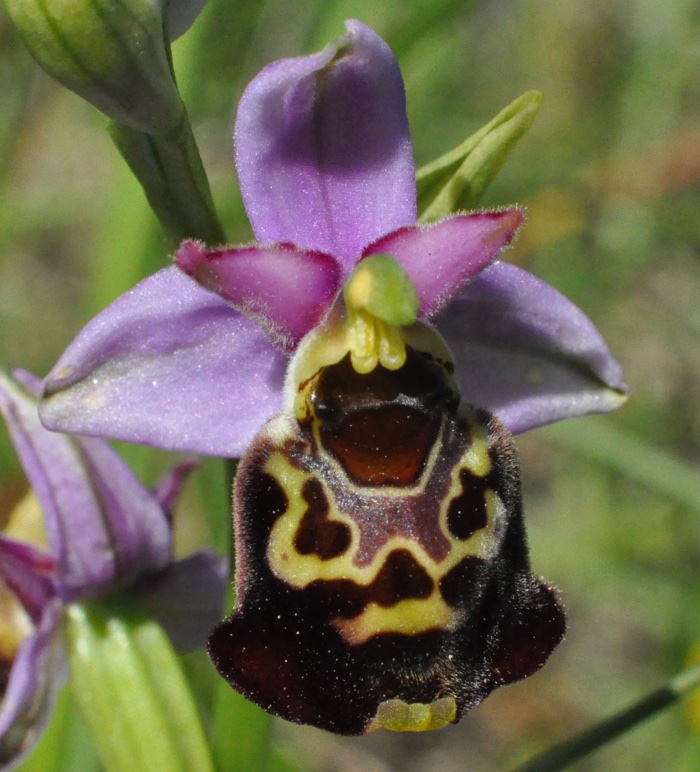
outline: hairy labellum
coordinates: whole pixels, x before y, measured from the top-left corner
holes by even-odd
[[[351,357],[328,331],[315,332],[300,348],[288,373],[287,410],[270,421],[257,435],[241,464],[235,486],[236,576],[237,607],[209,638],[209,651],[220,673],[239,691],[276,716],[343,734],[361,734],[380,727],[408,732],[439,728],[458,719],[498,687],[538,671],[564,635],[564,616],[552,589],[531,574],[523,524],[518,463],[512,438],[494,415],[460,402],[449,354],[433,328],[418,324],[402,329],[406,360],[395,370],[379,362],[369,373],[358,373]]]

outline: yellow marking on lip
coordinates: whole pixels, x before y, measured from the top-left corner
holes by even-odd
[[[437,563],[415,539],[403,536],[391,536],[367,566],[360,566],[355,561],[360,546],[360,528],[353,519],[339,511],[331,491],[324,481],[320,480],[329,504],[329,519],[346,524],[350,528],[351,538],[350,548],[336,558],[324,560],[314,553],[302,555],[295,550],[294,541],[307,507],[302,495],[303,483],[315,475],[296,469],[281,452],[272,452],[263,469],[277,480],[287,495],[288,507],[285,513],[274,522],[266,550],[268,565],[279,578],[296,588],[303,588],[317,580],[349,579],[362,586],[369,586],[377,576],[389,554],[396,549],[408,550],[419,565],[423,567],[436,584],[465,557],[474,556],[490,560],[500,547],[493,537],[493,525],[496,519],[502,516],[502,503],[494,491],[486,491],[487,526],[466,540],[458,540],[450,536],[446,524],[446,511],[449,501],[443,502],[440,517],[441,529],[452,546],[443,560]],[[457,482],[451,489],[455,496],[461,491],[457,468]]]
[[[450,534],[447,522],[448,513],[451,502],[463,492],[463,486],[460,479],[460,472],[466,467],[470,472],[475,473],[466,463],[467,453],[463,458],[464,463],[456,464],[451,472],[452,481],[448,492],[441,505],[440,514],[440,528],[453,545],[450,554],[458,553],[460,558],[471,554],[489,560],[496,554],[499,546],[493,538],[493,527],[496,520],[503,517],[503,504],[497,492],[488,488],[484,492],[487,520],[486,526],[478,530],[466,540],[459,540]],[[462,551],[459,545],[468,546],[468,550]]]
[[[414,598],[403,599],[391,607],[383,607],[372,601],[359,615],[350,619],[338,617],[332,620],[332,624],[350,645],[360,645],[379,633],[396,633],[408,635],[416,635],[432,629],[450,630],[459,622],[461,614],[445,602],[436,588],[429,597],[424,599]]]
[[[376,715],[369,727],[368,733],[381,728],[393,731],[415,731],[413,732],[436,730],[456,721],[457,715],[457,705],[454,697],[444,697],[429,704],[425,703],[407,703],[399,699],[392,699],[380,703]]]
[[[473,432],[472,441],[469,448],[463,457],[463,466],[467,468],[475,476],[483,478],[492,471],[492,463],[489,454],[489,449],[488,438],[484,430],[479,427],[474,427]]]

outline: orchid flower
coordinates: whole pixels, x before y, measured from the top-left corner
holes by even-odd
[[[237,607],[209,638],[209,652],[221,674],[246,696],[276,715],[350,735],[377,729],[425,730],[456,721],[497,687],[529,675],[541,667],[564,635],[565,620],[554,591],[531,573],[524,534],[518,468],[512,435],[565,417],[614,409],[625,399],[621,371],[593,325],[580,310],[535,276],[498,260],[524,220],[520,208],[460,214],[423,226],[417,225],[415,177],[402,82],[396,59],[382,39],[358,21],[350,21],[346,35],[316,55],[274,62],[255,78],[241,98],[235,132],[236,161],[245,206],[258,242],[248,246],[212,248],[186,240],[175,253],[175,264],[142,282],[98,316],[77,336],[46,380],[41,417],[48,427],[242,459],[234,491]]]
[[[261,425],[281,409],[283,380],[288,358],[301,338],[323,318],[359,258],[382,251],[394,255],[407,271],[421,298],[419,317],[435,325],[452,350],[463,399],[495,413],[513,435],[567,417],[612,410],[625,400],[621,370],[590,320],[556,290],[520,268],[496,259],[521,225],[523,213],[517,208],[460,215],[426,226],[416,226],[416,190],[403,87],[397,63],[384,41],[358,22],[348,22],[348,35],[316,55],[272,63],[252,82],[241,100],[235,134],[236,158],[243,198],[258,244],[211,250],[186,241],[175,255],[177,266],[166,268],[141,282],[90,322],[67,349],[46,379],[41,414],[46,427],[66,432],[105,436],[169,449],[240,458]]]
[[[16,763],[32,748],[50,717],[53,701],[67,674],[61,621],[63,609],[71,602],[101,597],[125,589],[148,612],[160,620],[177,646],[185,650],[201,645],[210,626],[218,618],[225,594],[226,566],[213,552],[203,551],[173,563],[172,509],[192,463],[182,463],[165,476],[153,494],[144,488],[116,453],[103,440],[74,438],[45,430],[38,420],[36,390],[41,384],[26,373],[17,373],[23,387],[0,373],[0,410],[4,415],[13,441],[42,512],[48,546],[27,541],[25,517],[10,519],[10,531],[0,535],[0,648],[4,675],[0,719],[0,764]]]

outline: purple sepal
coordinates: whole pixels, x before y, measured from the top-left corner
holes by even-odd
[[[13,663],[0,709],[0,756],[3,771],[15,768],[33,748],[48,723],[56,697],[67,677],[67,666],[60,627],[62,603],[56,598],[45,606],[34,630],[21,644]]]
[[[54,579],[55,562],[49,554],[27,543],[19,542],[0,533],[0,578],[14,594],[34,623],[38,624],[48,602],[56,596],[56,587]]]
[[[38,380],[28,373],[16,373],[24,389],[0,372],[0,411],[5,415],[11,436],[44,515],[52,554],[0,534],[0,582],[14,594],[26,613],[17,624],[26,635],[5,666],[0,717],[0,764],[4,770],[13,768],[31,751],[47,724],[57,694],[66,679],[67,666],[60,623],[63,607],[70,601],[106,594],[117,589],[129,589],[130,595],[149,599],[152,615],[162,623],[176,645],[186,649],[200,645],[220,615],[228,581],[225,561],[208,549],[173,564],[170,511],[194,462],[185,460],[165,476],[151,495],[103,440],[73,438],[45,430],[39,421],[35,395]]]
[[[161,624],[178,650],[187,651],[203,646],[209,632],[220,620],[223,610],[229,579],[227,560],[210,549],[203,549],[194,554],[173,563],[161,573],[147,577],[131,589],[131,594],[145,612]]]
[[[153,493],[161,508],[169,522],[172,523],[173,519],[173,511],[185,483],[191,472],[197,467],[199,463],[197,459],[186,459],[175,465],[164,474],[157,483]]]
[[[386,43],[377,34],[358,21],[346,21],[347,33],[316,55],[278,61],[265,68],[248,86],[240,102],[235,132],[236,163],[245,207],[256,237],[260,243],[290,242],[303,249],[331,254],[343,260],[347,274],[365,246],[385,234],[416,222],[416,187],[403,84],[397,61]]]
[[[138,284],[90,322],[71,343],[45,381],[45,396],[41,408],[41,419],[50,430],[97,435],[169,449],[220,456],[240,457],[261,424],[281,409],[281,393],[287,358],[273,347],[261,327],[232,309],[222,298],[200,287],[175,266],[162,270]]]
[[[459,215],[425,226],[412,226],[387,235],[364,250],[364,255],[386,253],[396,258],[407,272],[420,297],[419,317],[431,321],[459,290],[465,284],[472,280],[497,257],[510,243],[523,221],[523,215],[521,209],[513,208],[505,210]]]
[[[521,268],[499,261],[489,267],[457,296],[437,322],[437,326],[453,352],[457,376],[464,401],[484,407],[498,416],[514,435],[564,418],[614,410],[626,400],[626,389],[619,364],[612,356],[595,326],[581,310],[552,287]]]
[[[236,309],[260,325],[278,348],[288,352],[292,351],[301,338],[320,322],[340,288],[341,270],[336,260],[329,255],[298,250],[293,245],[279,244],[266,246],[228,247],[212,250],[197,242],[185,240],[174,255],[177,266],[201,285],[228,301]]]
[[[5,416],[12,440],[43,512],[52,554],[56,562],[58,591],[64,601],[100,594],[115,587],[126,585],[143,572],[164,567],[171,560],[172,534],[166,518],[155,497],[144,488],[120,458],[103,440],[74,438],[48,431],[40,423],[35,399],[21,390],[0,372],[0,409]]]
[[[75,477],[75,483],[89,485],[99,507],[99,512],[80,514],[76,510],[71,515],[69,529],[64,525],[69,513],[61,513],[61,522],[65,536],[63,566],[59,574],[67,587],[67,597],[100,596],[109,587],[126,587],[144,573],[167,566],[172,558],[172,532],[168,518],[154,495],[143,486],[130,469],[105,441],[94,438],[72,438],[82,457],[83,470],[81,478]],[[109,561],[109,578],[101,588],[91,575],[96,560],[98,539],[112,552]],[[88,541],[88,532],[92,528],[96,537],[92,545]]]

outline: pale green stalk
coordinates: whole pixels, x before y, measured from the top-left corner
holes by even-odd
[[[569,740],[557,745],[523,765],[517,768],[516,772],[556,772],[564,769],[608,743],[620,737],[660,711],[687,696],[700,686],[700,664],[675,676],[664,686],[652,692],[634,704]]]
[[[210,245],[225,243],[225,234],[216,214],[208,182],[188,118],[183,114],[183,120],[175,131],[162,135],[147,134],[117,122],[110,123],[110,134],[120,152],[143,188],[149,203],[171,243],[176,245],[185,238],[199,239]]]
[[[136,769],[163,770],[169,772],[214,772],[204,733],[192,697],[175,654],[166,636],[155,622],[121,614],[112,614],[93,605],[73,604],[67,610],[66,633],[72,677],[71,685],[92,731],[102,763],[107,772],[132,772]]]

